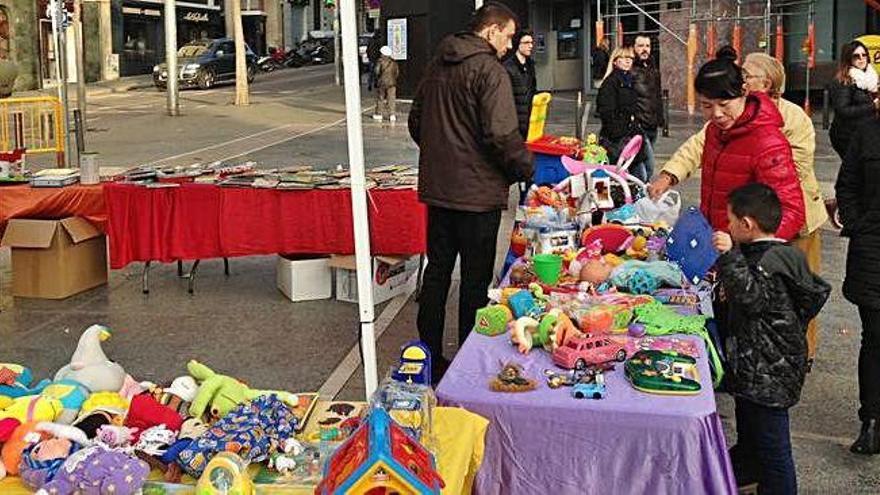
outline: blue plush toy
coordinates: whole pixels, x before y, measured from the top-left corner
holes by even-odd
[[[33,375],[30,369],[22,365],[7,363],[0,363],[0,375],[9,380],[0,380],[0,395],[13,399],[25,396],[35,395],[39,395],[46,386],[51,382],[47,379],[41,381],[32,387]]]

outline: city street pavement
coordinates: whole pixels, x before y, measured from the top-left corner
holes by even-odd
[[[185,372],[185,361],[195,358],[258,387],[305,391],[319,390],[347,400],[363,399],[362,373],[357,360],[358,314],[356,306],[332,300],[292,304],[275,289],[274,256],[232,259],[232,276],[225,278],[220,261],[206,261],[201,266],[194,295],[186,294],[186,281],[178,279],[173,265],[155,267],[149,296],[140,292],[140,265],[111,273],[110,285],[60,302],[10,298],[9,250],[0,250],[0,360],[31,365],[42,379],[68,361],[80,331],[97,321],[114,327],[114,336],[103,348],[135,376],[156,381],[169,380]],[[252,159],[267,167],[306,163],[328,168],[347,161],[342,90],[334,86],[331,68],[311,68],[261,75],[253,88],[253,106],[242,108],[231,107],[232,87],[182,92],[184,117],[173,118],[163,115],[164,94],[148,89],[90,99],[88,150],[100,152],[103,166],[157,162],[180,165],[200,161]],[[880,494],[880,458],[860,458],[847,451],[858,429],[856,364],[859,341],[857,312],[840,295],[847,243],[828,227],[822,231],[825,277],[834,287],[834,294],[821,315],[821,348],[799,405],[792,410],[792,430],[801,493]],[[416,336],[416,303],[413,297],[400,297],[376,308],[380,373],[394,362],[400,345]],[[417,163],[417,150],[406,135],[404,104],[398,125],[376,124],[365,113],[364,130],[368,164]],[[825,193],[831,192],[839,163],[830,148],[827,132],[818,129],[817,172]],[[661,162],[700,125],[699,120],[675,112],[670,137],[659,139],[657,152]],[[552,103],[549,130],[557,134],[573,134],[574,100],[563,95]],[[730,445],[735,440],[732,401],[721,394],[717,398]],[[455,335],[458,284],[456,275],[450,297],[447,326],[449,336]],[[681,187],[688,204],[698,199],[699,181],[693,178]],[[498,245],[499,259],[503,255],[511,223],[511,212],[506,213]],[[454,357],[456,345],[450,340],[445,356]],[[365,95],[364,109],[373,101]]]

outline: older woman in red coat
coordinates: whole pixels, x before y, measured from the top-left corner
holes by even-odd
[[[704,117],[709,123],[706,129],[706,138],[701,161],[701,209],[715,230],[728,230],[727,197],[732,190],[751,182],[763,183],[774,189],[782,204],[783,218],[776,235],[786,240],[794,239],[805,222],[805,210],[802,191],[792,156],[790,145],[782,132],[783,120],[774,102],[764,93],[747,93],[741,68],[728,58],[719,58],[702,65],[694,85],[700,97],[700,106]],[[652,197],[658,195],[678,182],[680,178],[663,171],[651,184]]]

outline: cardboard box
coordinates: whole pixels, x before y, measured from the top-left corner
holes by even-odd
[[[277,262],[276,273],[277,287],[287,298],[294,302],[303,301],[325,299],[332,297],[332,270],[329,265],[329,257],[324,257],[289,255],[280,255]]]
[[[9,221],[0,246],[12,248],[13,296],[49,299],[62,299],[107,283],[108,277],[107,252],[105,236],[87,221],[77,216],[60,220],[38,220],[14,219]]]
[[[405,292],[418,270],[419,262],[419,256],[403,257],[377,256],[372,259],[372,275],[374,304],[382,303]],[[358,303],[358,295],[356,261],[354,256],[334,256],[330,259],[330,266],[336,269],[336,298],[340,301]]]

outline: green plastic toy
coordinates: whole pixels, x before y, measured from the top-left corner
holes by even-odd
[[[635,308],[635,322],[643,324],[646,330],[646,334],[650,336],[658,336],[672,334],[683,334],[696,335],[702,338],[706,344],[713,373],[713,385],[718,388],[724,375],[723,367],[720,357],[705,325],[708,317],[701,315],[684,316],[659,302],[655,301]]]
[[[300,399],[297,395],[281,391],[254,390],[242,382],[229,376],[217,374],[211,369],[195,360],[191,360],[186,366],[190,375],[201,383],[196,396],[189,408],[189,414],[200,419],[210,405],[210,413],[212,417],[221,418],[227,414],[239,404],[256,398],[263,395],[276,394],[279,399],[292,407],[297,407]]]
[[[503,305],[493,305],[477,310],[475,320],[474,331],[483,335],[492,336],[502,335],[506,332],[508,323],[513,320],[513,315],[509,308]]]
[[[636,353],[625,364],[625,375],[635,389],[645,392],[664,395],[694,395],[699,393],[701,389],[695,358],[668,351],[644,350]]]
[[[595,133],[590,133],[587,137],[583,151],[583,157],[582,162],[590,164],[608,164],[608,159],[607,152],[604,147],[598,144],[598,139]]]

